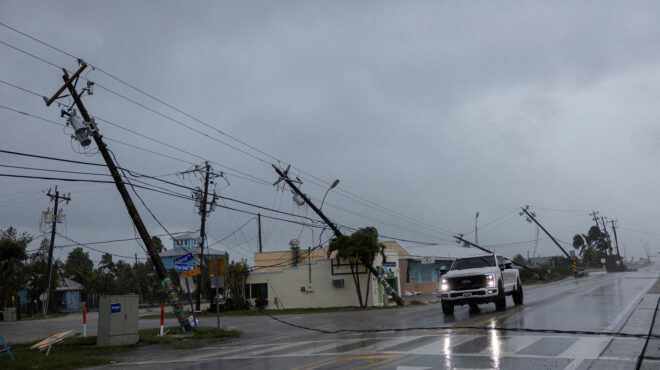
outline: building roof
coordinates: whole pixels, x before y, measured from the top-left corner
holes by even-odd
[[[184,255],[188,253],[191,253],[195,255],[199,255],[201,247],[194,247],[192,248],[177,248],[169,250],[164,251],[158,254],[161,257],[176,257]],[[204,250],[205,256],[206,254],[215,255],[224,255],[226,252],[211,248],[205,248]]]
[[[200,233],[198,232],[195,232],[191,233],[185,233],[178,235],[175,236],[171,239],[176,240],[182,240],[195,239],[199,239],[200,237]]]
[[[60,281],[57,288],[56,287],[56,291],[79,291],[84,289],[83,285],[70,279],[63,277]]]

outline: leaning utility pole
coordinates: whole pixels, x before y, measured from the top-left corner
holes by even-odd
[[[617,252],[617,256],[620,258],[621,257],[619,249],[618,240],[616,231],[616,227],[615,222],[616,224],[617,220],[610,220],[612,229],[614,234],[616,247]]]
[[[299,189],[289,177],[287,171],[283,171],[273,164],[272,166],[278,174],[282,180],[286,182],[296,194],[300,196],[311,209],[332,229],[336,236],[341,236],[343,235],[334,223],[328,219],[322,211],[312,203],[310,199],[303,193]],[[362,262],[384,287],[387,294],[392,296],[392,297],[399,306],[403,306],[403,300],[387,282],[383,276],[369,263],[363,260]]]
[[[204,267],[204,247],[206,240],[205,228],[206,224],[207,208],[207,201],[209,180],[210,168],[208,161],[205,161],[205,171],[204,190],[203,197],[201,203],[201,220],[200,235],[201,239],[200,248],[200,266]],[[197,287],[198,293],[196,297],[196,301],[195,310],[200,312],[201,308],[202,282],[202,274],[197,275]]]
[[[167,294],[178,321],[183,330],[190,330],[191,327],[185,315],[184,310],[173,284],[154,246],[151,238],[126,188],[123,180],[95,123],[88,113],[75,87],[80,74],[87,66],[84,61],[79,60],[81,67],[70,77],[67,70],[63,68],[64,73],[63,78],[64,84],[50,99],[44,97],[47,106],[51,105],[66,88],[68,90],[83,118],[85,123],[81,123],[74,110],[70,113],[62,112],[69,115],[69,121],[75,130],[76,137],[83,146],[89,145],[88,134],[92,136],[110,172],[116,186],[124,202],[128,212],[145,246],[163,287]]]
[[[47,316],[50,294],[52,270],[54,244],[56,232],[56,227],[58,220],[58,205],[61,199],[67,202],[67,205],[70,200],[70,192],[68,196],[61,195],[57,189],[57,186],[55,186],[55,194],[51,194],[50,190],[46,195],[51,198],[54,203],[54,207],[50,242],[48,258],[48,266],[46,280],[46,299],[43,305],[43,317]]]
[[[600,213],[592,209],[592,213],[588,214],[591,215],[594,221],[596,226],[600,229],[600,227],[598,221],[598,216],[596,216]]]
[[[548,231],[542,226],[528,210],[529,206],[526,206],[522,208],[522,213],[520,213],[520,215],[525,214],[542,230],[546,233],[551,240],[556,244],[567,257],[569,260],[573,260],[573,259],[570,255]]]

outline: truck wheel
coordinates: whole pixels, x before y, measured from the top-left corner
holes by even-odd
[[[506,297],[503,286],[501,280],[498,285],[498,296],[495,302],[496,310],[499,311],[505,311],[506,309]]]
[[[513,294],[513,300],[515,305],[522,305],[523,303],[523,288],[520,282],[519,280],[516,289]]]
[[[454,306],[452,303],[448,303],[443,301],[441,302],[443,314],[446,315],[453,315],[454,310]]]

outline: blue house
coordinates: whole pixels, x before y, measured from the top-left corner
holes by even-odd
[[[159,255],[166,269],[174,269],[174,264],[173,260],[188,253],[192,253],[196,260],[190,262],[190,265],[199,266],[202,239],[198,233],[187,233],[176,236],[172,239],[172,249],[161,252]],[[211,248],[204,248],[204,254],[206,259],[224,257],[225,252]]]

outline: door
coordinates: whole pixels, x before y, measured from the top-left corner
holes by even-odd
[[[506,268],[505,263],[505,259],[501,256],[497,256],[498,264],[505,267],[502,272],[504,288],[506,292],[513,290],[516,283],[516,277],[514,269],[510,269]]]

